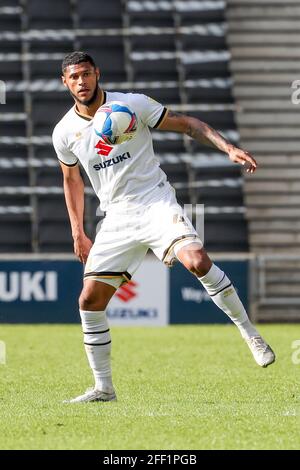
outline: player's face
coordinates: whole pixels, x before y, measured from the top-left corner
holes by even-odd
[[[69,90],[74,99],[83,105],[88,106],[94,102],[97,96],[98,86],[98,81],[100,73],[98,68],[94,68],[89,62],[81,62],[83,63],[68,66],[62,78],[64,84]]]

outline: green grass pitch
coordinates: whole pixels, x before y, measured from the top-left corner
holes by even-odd
[[[170,326],[163,328],[112,328],[113,345],[112,364],[118,403],[62,404],[62,400],[82,393],[93,382],[83,349],[80,326],[36,325],[0,325],[0,340],[5,341],[7,350],[7,364],[0,366],[0,449],[148,449],[152,450],[175,449],[298,449],[300,445],[300,389],[299,384],[300,366],[292,363],[292,342],[300,338],[300,325],[262,325],[259,329],[277,353],[277,362],[265,370],[256,365],[248,349],[233,326],[209,325]]]

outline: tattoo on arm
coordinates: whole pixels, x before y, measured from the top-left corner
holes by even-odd
[[[183,115],[180,113],[169,110],[168,115],[168,117],[180,117]]]
[[[168,117],[182,119],[180,118],[185,117],[187,125],[184,131],[186,134],[198,142],[202,144],[213,148],[218,149],[226,153],[228,152],[228,146],[230,143],[220,135],[217,131],[212,128],[207,124],[195,118],[183,115],[183,114],[169,110]]]
[[[187,135],[188,135],[198,142],[204,145],[208,146],[227,152],[227,147],[229,142],[220,135],[217,131],[213,129],[205,123],[201,121],[197,120],[193,120],[190,124],[188,128]]]

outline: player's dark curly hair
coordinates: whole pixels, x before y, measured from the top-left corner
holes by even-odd
[[[92,57],[86,53],[81,51],[73,51],[75,52],[68,53],[64,58],[62,62],[62,73],[64,74],[66,68],[71,65],[75,65],[84,62],[88,62],[94,67],[96,67],[95,63]]]

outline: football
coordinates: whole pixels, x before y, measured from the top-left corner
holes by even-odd
[[[137,118],[135,113],[131,110],[127,104],[119,101],[113,101],[103,104],[97,111],[94,117],[93,122],[94,130],[98,137],[99,137],[106,143],[110,145],[117,145],[132,139],[137,129]]]

